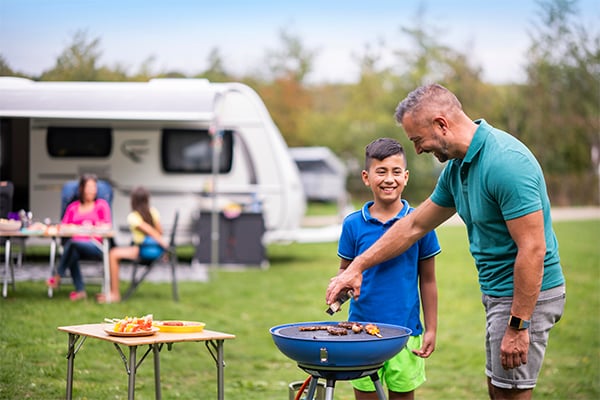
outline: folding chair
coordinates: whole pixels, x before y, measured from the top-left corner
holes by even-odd
[[[133,261],[132,270],[132,276],[130,285],[123,298],[123,300],[127,300],[136,290],[150,272],[157,262],[159,262],[164,258],[164,254],[159,257],[151,260],[146,260],[139,258]],[[175,214],[172,230],[170,236],[169,247],[166,252],[171,270],[172,282],[172,293],[174,301],[178,301],[179,300],[176,275],[176,268],[178,261],[176,251],[175,238],[179,215],[178,210]],[[143,272],[139,277],[137,276],[138,268],[144,268]]]
[[[72,180],[64,183],[61,192],[61,211],[60,215],[62,219],[69,204],[78,199],[79,195],[79,180]],[[105,200],[109,204],[112,214],[113,187],[109,182],[98,178],[97,183],[97,197]],[[102,259],[87,259],[83,258],[79,261],[84,264],[90,263],[95,265],[102,261]],[[56,260],[52,260],[50,263],[50,272],[49,276],[54,276],[56,273]],[[58,253],[62,255],[63,247],[69,239],[67,238],[60,238]],[[113,237],[109,239],[109,247],[113,247],[115,244]],[[48,297],[53,297],[53,289],[48,287]]]
[[[79,180],[73,180],[65,183],[62,188],[61,193],[61,218],[63,217],[67,207],[69,204],[78,199]],[[97,182],[97,198],[101,198],[107,201],[112,210],[113,191],[112,187],[110,183],[104,180],[99,179]]]
[[[7,218],[9,213],[12,211],[13,204],[14,186],[11,181],[0,181],[0,218]]]

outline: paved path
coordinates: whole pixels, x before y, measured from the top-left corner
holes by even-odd
[[[47,263],[39,262],[32,263],[25,260],[21,268],[15,267],[15,281],[45,281],[49,275],[49,267]],[[178,282],[182,281],[209,282],[209,268],[205,265],[193,264],[185,263],[178,266],[176,272]],[[171,282],[171,271],[168,265],[157,264],[147,276],[145,281],[154,282]],[[87,263],[82,266],[82,272],[84,277],[100,277],[102,270],[102,264]],[[132,266],[125,263],[121,265],[119,276],[121,281],[129,282],[131,280]],[[3,279],[4,267],[2,264],[2,272],[0,275]],[[11,290],[9,286],[9,295]]]
[[[568,207],[564,208],[552,208],[552,215],[553,221],[577,220],[600,219],[600,207]],[[338,216],[310,216],[304,218],[303,225],[305,227],[321,227],[329,225],[333,225],[341,223],[342,217]],[[456,214],[446,222],[446,224],[453,225],[462,224],[462,220]]]

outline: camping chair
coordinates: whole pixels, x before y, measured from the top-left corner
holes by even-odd
[[[0,181],[0,218],[8,218],[8,214],[12,211],[13,204],[14,186],[11,181]]]
[[[60,218],[62,219],[68,205],[78,199],[79,180],[71,180],[64,183],[61,192],[61,209]],[[102,198],[109,204],[112,214],[113,188],[109,182],[104,180],[98,179],[97,182],[97,198]],[[69,239],[67,238],[61,238],[60,245],[59,254],[62,254],[63,247]],[[79,261],[86,263],[91,262],[96,264],[103,259],[82,259]],[[54,266],[50,272],[50,276],[53,276],[56,272],[56,262],[50,264]],[[48,296],[53,297],[53,288],[48,288]],[[109,246],[112,247],[115,245],[113,237],[109,241]]]
[[[123,300],[127,300],[135,291],[140,284],[141,284],[157,262],[159,262],[164,259],[164,254],[157,258],[146,260],[140,258],[133,260],[132,271],[132,276],[130,285],[123,298]],[[176,274],[176,268],[178,261],[176,251],[175,238],[179,215],[178,210],[175,215],[169,242],[169,247],[166,251],[166,255],[171,269],[172,283],[172,293],[174,301],[179,301]],[[137,274],[138,268],[144,268],[143,272],[138,278]]]
[[[61,195],[61,219],[63,217],[67,207],[70,203],[78,199],[79,180],[73,180],[65,183],[62,188]],[[113,190],[111,184],[104,180],[99,179],[97,182],[97,198],[101,198],[107,201],[112,210]]]

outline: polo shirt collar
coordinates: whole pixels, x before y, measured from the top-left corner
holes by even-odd
[[[370,212],[369,207],[374,204],[374,201],[369,201],[364,204],[362,211],[362,215],[363,219],[367,222],[373,222],[381,224],[381,221],[371,216]],[[403,207],[396,216],[387,222],[392,223],[408,214],[410,208],[409,204],[405,199],[401,199]]]
[[[464,163],[471,163],[474,158],[482,148],[486,140],[490,133],[490,125],[483,119],[479,119],[474,121],[478,126],[476,131],[470,144],[464,159],[463,160]]]

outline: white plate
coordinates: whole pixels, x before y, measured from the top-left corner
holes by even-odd
[[[0,221],[0,231],[18,231],[21,227],[22,223],[19,221],[10,220]]]
[[[147,331],[143,330],[144,331],[128,332],[120,332],[114,331],[114,326],[112,326],[108,328],[104,328],[104,331],[108,334],[112,336],[127,337],[138,337],[149,336],[153,335],[160,330],[156,327],[152,327],[151,330]]]

